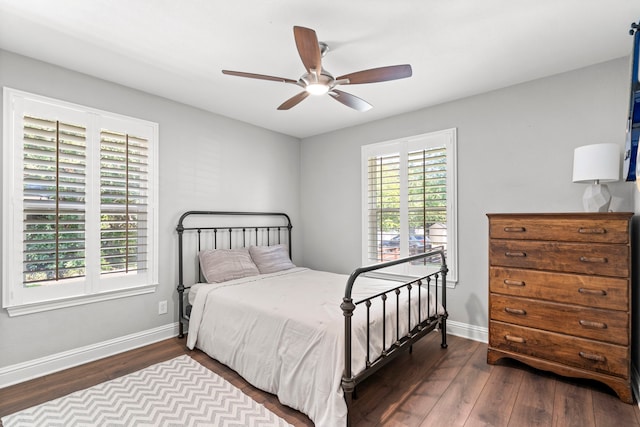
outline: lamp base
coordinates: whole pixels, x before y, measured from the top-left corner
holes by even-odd
[[[583,195],[583,205],[585,212],[608,212],[609,210],[611,199],[611,195],[606,184],[592,184],[587,186]]]

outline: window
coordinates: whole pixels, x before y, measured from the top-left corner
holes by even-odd
[[[157,210],[157,162],[158,128],[157,124],[5,88],[4,93],[3,199],[3,304],[11,316],[155,291],[157,282],[157,230],[155,214]]]
[[[449,269],[448,282],[453,283],[457,282],[456,217],[456,129],[420,135],[404,139],[362,146],[363,242],[363,264],[369,264],[390,260],[423,252],[438,246],[444,247]],[[427,259],[408,265],[399,266],[393,270],[394,274],[411,276],[424,272],[424,266],[435,268],[436,259]]]

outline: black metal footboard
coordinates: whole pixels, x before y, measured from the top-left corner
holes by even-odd
[[[446,335],[446,278],[448,270],[443,248],[436,248],[427,252],[391,261],[358,268],[351,273],[345,289],[345,293],[341,307],[344,316],[345,348],[345,363],[342,381],[342,385],[348,409],[348,424],[350,424],[351,405],[355,388],[358,384],[406,350],[410,350],[413,344],[428,333],[439,327],[441,335],[441,348],[447,348]],[[409,281],[378,294],[355,302],[352,297],[352,292],[357,278],[363,274],[378,271],[385,268],[427,258],[432,258],[437,255],[440,260],[440,268],[436,271]],[[383,347],[381,353],[372,355],[369,351],[370,334],[369,323],[369,312],[372,302],[378,299],[382,301],[384,319],[388,299],[396,305],[395,315],[400,316],[399,303],[399,296],[402,291],[407,293],[407,301],[408,331],[406,335],[400,336],[397,320],[395,330],[387,330],[386,321],[382,321]],[[352,320],[355,310],[367,310],[367,352],[364,370],[354,375],[352,371]],[[420,310],[421,293],[426,292],[429,302],[432,284],[434,289],[434,313],[429,312],[429,305],[427,301],[427,313],[417,313],[417,321],[412,321],[411,310],[412,291],[418,300],[418,310]],[[395,340],[391,345],[387,346],[387,334],[395,334]],[[439,303],[442,307],[443,312],[438,311]],[[438,298],[438,290],[441,286],[440,298]]]

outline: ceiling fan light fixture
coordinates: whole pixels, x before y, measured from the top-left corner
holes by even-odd
[[[311,83],[313,84],[308,84],[305,88],[305,89],[309,94],[318,96],[326,94],[329,90],[330,89],[328,85],[321,83]]]

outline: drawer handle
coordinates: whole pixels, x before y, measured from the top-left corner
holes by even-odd
[[[580,258],[580,262],[589,263],[607,263],[608,261],[609,260],[605,257],[591,257],[581,256]]]
[[[579,322],[581,326],[588,328],[597,329],[607,329],[607,324],[602,322],[591,321],[587,320],[580,320]]]
[[[505,256],[508,257],[526,257],[526,253],[524,252],[505,252]]]
[[[606,234],[606,229],[602,228],[581,228],[583,227],[579,228],[578,232],[582,234]]]
[[[511,314],[522,315],[526,315],[526,311],[522,309],[510,308],[511,307],[506,307],[505,306],[504,311]]]
[[[523,281],[517,281],[506,279],[504,280],[504,284],[512,286],[525,286],[525,282]]]
[[[524,232],[526,231],[525,227],[504,227],[504,231],[507,232]]]
[[[511,342],[523,344],[527,342],[526,341],[524,338],[516,336],[508,335],[508,334],[504,336],[506,340]]]
[[[579,352],[579,356],[583,358],[588,360],[600,362],[605,362],[607,358],[603,356],[598,354],[597,354],[582,352],[583,351]]]
[[[604,290],[591,289],[583,288],[579,288],[577,292],[587,295],[602,296],[606,296],[607,292]]]

